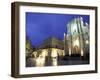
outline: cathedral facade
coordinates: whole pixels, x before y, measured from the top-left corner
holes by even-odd
[[[83,18],[81,17],[77,18],[75,18],[68,23],[66,27],[66,31],[67,30],[65,34],[64,32],[64,48],[66,55],[70,55],[68,56],[79,54],[77,55],[83,56],[87,56],[85,55],[89,54],[89,25],[88,24],[83,22]]]

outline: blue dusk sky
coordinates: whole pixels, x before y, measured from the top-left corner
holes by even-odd
[[[66,26],[68,22],[70,22],[73,18],[82,17],[84,22],[87,22],[89,25],[89,15],[81,15],[65,14],[61,14],[45,13],[40,13],[26,12],[26,36],[30,41],[32,46],[37,46],[43,42],[43,40],[47,39],[49,37],[53,36],[61,40],[63,40],[64,34],[67,30],[66,31]]]

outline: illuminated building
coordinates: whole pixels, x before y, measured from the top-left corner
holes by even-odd
[[[45,54],[46,53],[50,58],[51,55],[51,57],[64,56],[64,44],[62,40],[58,39],[55,37],[50,37],[46,39],[45,39],[42,44],[41,43],[38,47],[38,49],[46,50]]]
[[[67,29],[65,30],[67,30],[65,34],[64,32],[64,47],[66,55],[70,55],[68,56],[77,54],[79,55],[82,56],[87,56],[85,55],[89,54],[89,25],[86,23],[84,24],[82,17],[78,17],[80,18],[75,18],[68,23],[66,27]]]
[[[38,47],[42,49],[43,48],[55,48],[64,49],[63,46],[63,41],[62,41],[59,39],[55,37],[50,37],[46,39],[45,39],[42,44],[38,45],[40,46]]]

